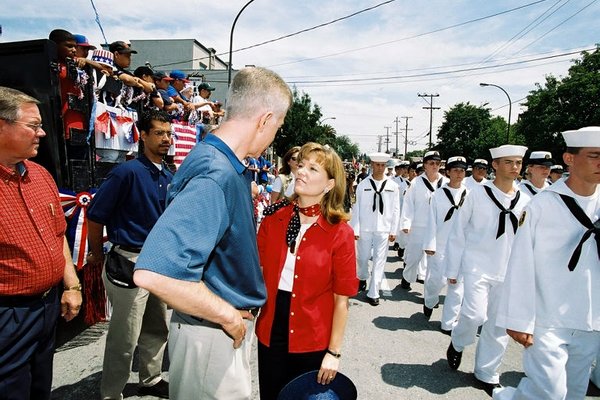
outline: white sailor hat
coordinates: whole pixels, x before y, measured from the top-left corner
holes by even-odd
[[[573,147],[577,148],[586,147],[600,147],[600,126],[590,126],[588,127],[584,127],[578,130],[571,130],[562,132],[563,137],[566,143],[567,147]]]
[[[429,151],[424,154],[423,161],[424,163],[430,160],[436,160],[441,161],[441,157],[438,151]]]
[[[419,163],[416,165],[416,169],[417,171],[422,170],[424,169],[423,164],[424,163]]]
[[[406,160],[398,160],[398,162],[396,164],[395,168],[408,168],[408,167],[410,164],[410,162]]]
[[[562,165],[553,165],[552,167],[551,165],[550,171],[553,172],[561,173],[565,170],[564,169]]]
[[[466,158],[461,156],[456,156],[448,158],[446,165],[446,169],[449,170],[453,168],[459,168],[466,169],[467,165]]]
[[[523,157],[527,150],[527,146],[513,145],[503,145],[498,147],[489,149],[492,159],[497,159],[503,157],[507,157],[516,156]]]
[[[371,162],[382,163],[387,163],[387,161],[391,158],[390,154],[378,152],[377,153],[373,153],[369,154],[369,159],[370,157]]]
[[[488,165],[488,161],[484,159],[478,158],[473,161],[473,167],[483,167],[487,168],[489,164]]]
[[[393,168],[397,165],[398,161],[398,160],[391,158],[386,162],[386,167],[389,168]]]
[[[530,155],[527,164],[530,165],[543,165],[549,167],[555,164],[555,162],[552,158],[552,153],[545,151],[533,151]]]

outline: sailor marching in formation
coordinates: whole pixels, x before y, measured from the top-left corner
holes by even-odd
[[[357,271],[362,291],[367,290],[367,301],[377,307],[384,280],[384,270],[388,249],[392,241],[405,263],[400,288],[411,290],[411,284],[424,278],[423,311],[428,320],[438,305],[441,291],[447,286],[441,321],[442,331],[450,336],[446,357],[450,369],[459,369],[464,348],[476,342],[477,331],[481,329],[475,355],[474,374],[479,386],[496,399],[584,399],[590,378],[598,386],[600,378],[600,126],[562,132],[567,148],[561,159],[568,168],[569,177],[563,178],[564,168],[546,151],[532,151],[527,158],[525,146],[505,145],[490,149],[491,164],[482,157],[473,161],[471,177],[464,178],[468,160],[459,155],[450,157],[445,165],[447,177],[440,174],[441,158],[437,151],[429,151],[423,156],[423,174],[409,180],[407,162],[395,164],[396,177],[386,176],[386,166],[393,165],[388,153],[371,154],[371,174],[357,186],[351,222],[357,242]],[[508,343],[511,339],[523,345],[523,368],[526,375],[516,388],[500,386],[498,370]],[[517,180],[524,166],[526,179]]]

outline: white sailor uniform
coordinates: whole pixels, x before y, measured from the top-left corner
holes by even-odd
[[[359,237],[357,244],[357,275],[360,280],[367,280],[369,276],[368,267],[368,261],[372,254],[373,267],[367,296],[371,298],[379,298],[380,285],[383,279],[389,244],[389,235],[395,235],[398,228],[399,218],[399,187],[392,179],[386,178],[380,181],[373,180],[372,176],[368,176],[358,184],[356,191],[356,202],[353,207],[350,224],[354,231],[355,235]]]
[[[401,213],[403,206],[404,199],[406,192],[412,183],[407,179],[400,176],[395,176],[394,181],[398,184],[399,188],[400,207],[399,209]],[[399,225],[398,231],[396,235],[396,242],[401,249],[405,249],[407,244],[408,236],[407,234],[403,232]]]
[[[435,191],[449,180],[439,174],[435,181],[430,182],[425,175],[418,176],[411,182],[411,186],[406,192],[403,204],[400,221],[400,229],[409,229],[408,238],[404,257],[405,265],[403,272],[403,278],[407,281],[411,283],[415,282],[418,275],[426,276],[426,259],[423,250],[423,244],[427,227],[427,223],[429,216],[429,205],[431,197]]]
[[[508,341],[508,337],[504,329],[496,327],[496,313],[498,300],[518,222],[524,206],[529,200],[529,196],[523,196],[514,184],[515,194],[509,195],[500,190],[490,181],[472,188],[459,212],[450,233],[452,240],[448,242],[446,251],[447,265],[446,274],[449,279],[456,279],[461,275],[464,283],[464,296],[458,320],[452,331],[452,346],[461,353],[465,347],[475,342],[477,328],[483,324],[476,352],[474,376],[481,381],[494,384],[499,382],[498,369]]]
[[[533,185],[530,181],[526,180],[522,180],[519,184],[518,186],[520,190],[528,195],[528,196],[532,197],[549,187],[551,185],[546,181],[544,182],[544,186],[542,188],[538,188]]]
[[[488,181],[488,179],[484,178],[483,178],[481,182],[477,182],[473,177],[474,176],[470,176],[463,179],[463,185],[465,185],[468,190],[470,190],[476,185],[481,185]]]
[[[453,222],[456,218],[459,209],[464,202],[467,195],[467,189],[462,184],[460,188],[452,188],[445,184],[439,189],[435,191],[431,199],[431,204],[429,208],[429,214],[423,250],[435,251],[434,255],[428,256],[426,277],[424,287],[424,305],[430,309],[438,304],[440,292],[447,283],[445,261],[446,244]],[[449,285],[444,303],[441,322],[441,329],[448,331],[452,330],[456,322],[462,300],[463,285],[461,280],[455,284]]]
[[[533,334],[533,345],[525,349],[523,355],[523,366],[526,377],[521,380],[517,389],[510,388],[496,389],[494,399],[583,399],[586,393],[591,364],[596,358],[600,349],[600,271],[599,248],[600,184],[593,195],[588,197],[576,196],[561,179],[532,199],[525,209],[525,215],[513,246],[497,318],[497,324],[502,328]],[[570,210],[561,195],[573,198],[588,219],[589,227],[585,227]],[[596,230],[590,229],[596,221]]]

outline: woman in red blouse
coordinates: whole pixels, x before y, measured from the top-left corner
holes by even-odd
[[[357,293],[358,283],[356,272],[354,233],[346,222],[349,218],[343,208],[346,179],[343,165],[338,155],[331,149],[315,143],[308,143],[301,147],[299,155],[299,168],[296,175],[295,194],[290,201],[284,200],[268,208],[258,234],[259,255],[267,290],[267,300],[257,320],[256,333],[258,338],[259,378],[261,400],[276,399],[279,392],[287,383],[305,372],[319,370],[317,377],[319,383],[328,384],[335,378],[339,365],[348,309],[348,299]]]

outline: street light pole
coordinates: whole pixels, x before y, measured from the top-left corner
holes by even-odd
[[[334,116],[332,117],[327,117],[320,120],[319,120],[318,124],[319,123],[320,126],[324,121],[331,119],[334,120],[337,118]]]
[[[511,99],[509,95],[505,89],[495,84],[485,83],[478,84],[482,87],[491,86],[495,87],[499,89],[504,92],[504,93],[507,97],[509,102],[509,109],[507,125],[507,144],[509,143],[510,137],[510,123],[511,119],[512,103]]]
[[[239,12],[234,20],[234,21],[231,28],[230,36],[229,51],[228,72],[228,88],[229,88],[231,84],[232,62],[233,37],[234,29],[238,19],[247,6],[253,2],[255,0],[249,0]]]

